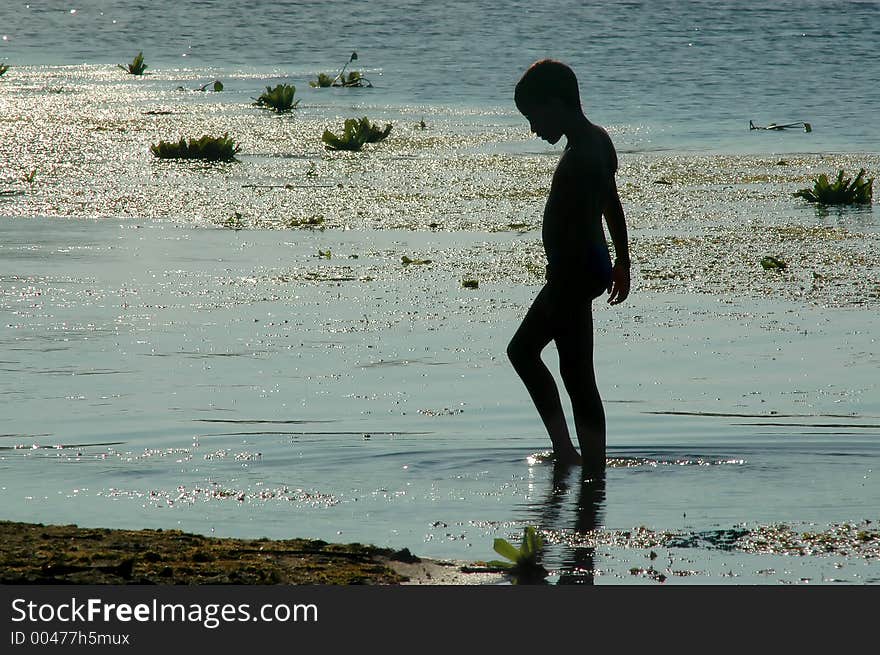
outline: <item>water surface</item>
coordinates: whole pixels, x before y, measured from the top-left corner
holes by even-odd
[[[0,8],[0,60],[12,66],[0,80],[0,494],[5,519],[123,527],[171,527],[224,536],[308,537],[406,547],[423,556],[490,560],[497,535],[516,541],[527,524],[543,530],[552,582],[874,582],[878,580],[878,348],[871,326],[880,300],[877,208],[817,209],[791,196],[820,172],[880,170],[874,115],[878,97],[870,63],[877,38],[878,3],[705,3],[562,3],[567,20],[522,3],[427,6],[384,3],[131,3],[86,1],[70,7],[39,1]],[[629,222],[635,284],[632,299],[615,309],[596,301],[596,366],[609,423],[609,470],[603,483],[557,473],[546,461],[547,437],[503,350],[541,282],[540,214],[559,150],[529,137],[510,100],[513,84],[529,62],[549,54],[576,67],[588,115],[608,127],[622,155],[618,181]],[[148,152],[157,140],[227,132],[242,145],[237,162],[220,165],[157,161]],[[362,114],[395,125],[387,141],[355,154],[326,152],[319,134]],[[312,90],[307,80],[338,69],[354,49],[375,88]],[[294,82],[302,103],[291,116],[275,116],[250,104],[265,85]],[[759,124],[808,120],[814,131],[748,132],[749,119]],[[115,67],[142,49],[152,74],[137,80]],[[766,254],[786,260],[786,271],[765,271],[759,263]],[[216,78],[225,82],[222,94],[196,90]]]

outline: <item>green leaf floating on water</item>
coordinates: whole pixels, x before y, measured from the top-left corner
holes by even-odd
[[[257,98],[254,104],[257,106],[273,110],[279,113],[284,113],[296,108],[300,100],[293,101],[296,91],[296,86],[285,84],[279,84],[274,87],[267,86],[266,91]]]
[[[359,151],[364,144],[382,141],[387,137],[392,129],[392,124],[388,123],[383,129],[370,122],[366,116],[359,119],[348,119],[344,121],[342,135],[337,135],[325,129],[322,139],[328,149],[337,150]]]
[[[209,161],[232,161],[241,148],[225,133],[222,137],[213,137],[205,134],[201,138],[185,140],[181,138],[179,142],[168,142],[161,140],[156,144],[150,145],[150,150],[155,157],[170,159],[201,159]]]
[[[772,256],[766,256],[762,258],[760,263],[765,270],[783,270],[787,268],[787,264],[782,260],[776,257]]]

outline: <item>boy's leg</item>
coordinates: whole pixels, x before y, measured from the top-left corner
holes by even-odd
[[[564,310],[558,323],[555,338],[559,357],[561,378],[571,399],[578,440],[584,467],[594,471],[601,471],[605,469],[606,431],[604,410],[596,382],[593,363],[593,326],[591,305],[589,300],[578,299],[564,304]]]
[[[545,285],[539,293],[512,339],[507,349],[508,356],[514,368],[524,383],[549,434],[557,462],[564,463],[578,463],[580,458],[571,441],[563,411],[558,390],[552,375],[541,359],[540,353],[554,337],[553,307],[551,306],[548,289]]]

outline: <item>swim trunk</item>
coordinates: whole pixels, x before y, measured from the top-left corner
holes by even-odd
[[[607,290],[611,283],[612,275],[612,264],[608,247],[604,242],[589,245],[589,256],[584,258],[576,267],[548,264],[546,268],[546,279],[548,285],[566,295],[593,300]]]

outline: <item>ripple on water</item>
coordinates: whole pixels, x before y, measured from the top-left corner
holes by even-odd
[[[668,458],[632,457],[607,457],[605,466],[610,469],[622,469],[648,467],[675,466],[683,467],[688,466],[711,466],[742,465],[747,461],[739,458],[718,458],[690,457]],[[541,451],[530,455],[525,459],[530,466],[546,463],[553,463],[553,451]]]

